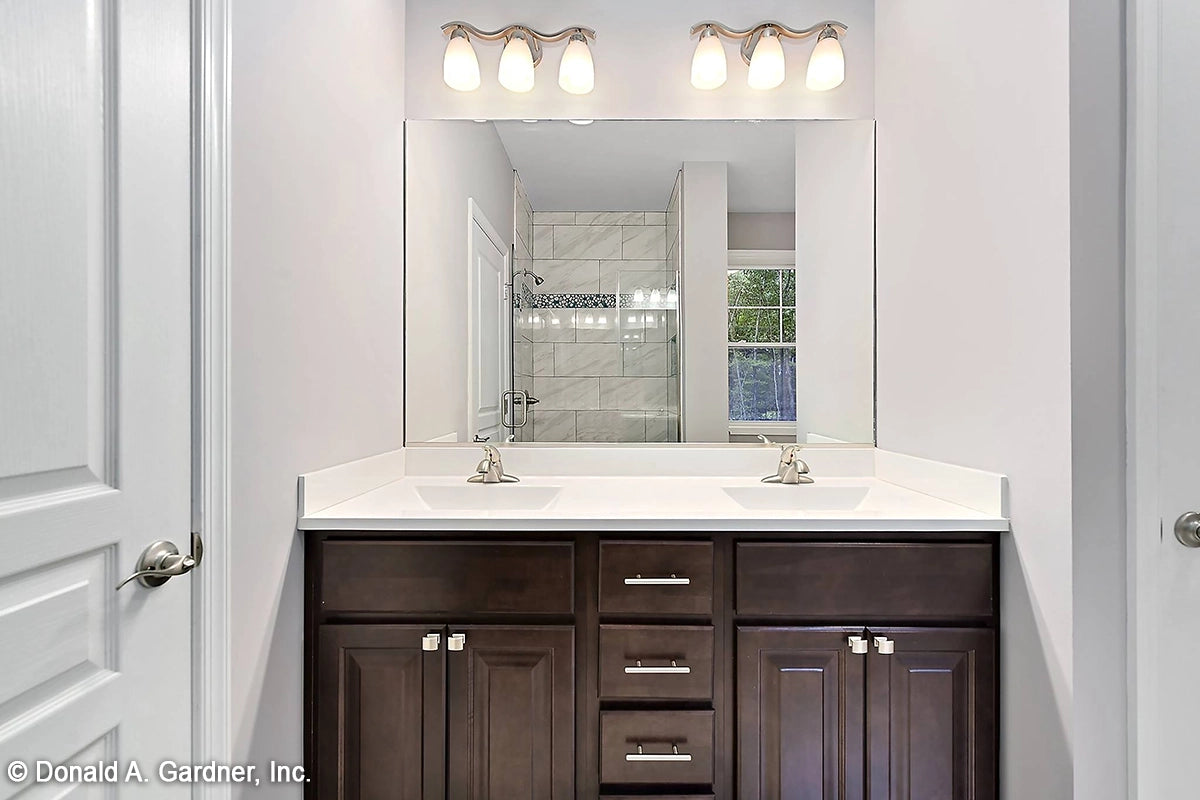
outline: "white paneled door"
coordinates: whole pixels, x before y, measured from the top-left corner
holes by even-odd
[[[507,291],[508,253],[502,239],[475,203],[470,200],[468,212],[468,295],[467,324],[469,343],[466,441],[503,442],[507,430],[504,426],[505,392],[511,387],[511,348],[512,306]]]
[[[1175,534],[1176,521],[1187,512],[1200,512],[1200,189],[1200,151],[1195,140],[1200,123],[1200,6],[1191,0],[1137,0],[1135,59],[1135,125],[1134,204],[1135,279],[1133,283],[1135,338],[1132,366],[1135,375],[1133,456],[1138,476],[1133,495],[1136,518],[1134,634],[1136,647],[1135,778],[1139,800],[1197,797],[1196,745],[1200,731],[1200,548],[1186,546]]]
[[[156,770],[164,759],[187,763],[191,747],[191,578],[183,575],[151,590],[135,583],[114,591],[148,543],[165,538],[190,551],[189,445],[190,73],[190,6],[186,0],[0,0],[0,797],[187,797],[191,788],[160,782]],[[146,782],[110,785],[38,782],[37,760],[65,766],[119,761],[124,779],[128,762],[136,760]],[[10,764],[27,762],[29,774]]]

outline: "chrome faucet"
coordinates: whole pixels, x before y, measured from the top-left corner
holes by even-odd
[[[485,455],[484,459],[480,461],[477,467],[477,473],[466,480],[470,483],[494,484],[505,483],[514,483],[520,481],[517,477],[505,474],[499,450],[491,445],[483,445]]]
[[[801,446],[797,444],[782,445],[780,459],[776,475],[761,478],[763,483],[774,483],[790,485],[813,484],[813,479],[808,475],[809,466],[797,456]]]

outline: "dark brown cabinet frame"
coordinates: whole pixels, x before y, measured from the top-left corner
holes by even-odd
[[[305,533],[305,753],[307,768],[306,800],[333,800],[318,788],[327,784],[322,774],[321,703],[331,701],[319,695],[322,626],[404,625],[453,630],[490,626],[574,626],[575,767],[573,796],[581,800],[625,796],[654,797],[645,788],[603,786],[599,784],[600,710],[674,709],[715,712],[713,787],[675,786],[661,790],[661,796],[735,798],[744,796],[738,787],[737,640],[739,628],[806,629],[842,629],[863,625],[875,631],[913,629],[981,630],[992,632],[988,644],[992,668],[980,690],[991,692],[991,709],[999,709],[999,534],[987,532],[952,533],[661,531],[648,532],[394,531],[334,531]],[[328,611],[322,607],[323,544],[402,542],[572,543],[574,612],[534,613],[497,612],[486,607],[449,613],[411,613],[404,610]],[[737,613],[737,544],[781,544],[786,543],[846,545],[889,544],[904,561],[932,544],[976,544],[990,547],[991,607],[981,607],[975,595],[943,617],[929,606],[928,591],[935,594],[953,586],[963,564],[956,555],[942,567],[932,564],[922,578],[931,585],[906,608],[902,592],[885,613],[856,616],[807,615],[792,607],[784,613]],[[601,700],[599,688],[599,625],[713,626],[712,701]],[[712,614],[661,614],[650,608],[644,613],[600,614],[600,541],[699,542],[712,543]],[[984,720],[978,741],[990,750],[990,782],[969,800],[998,797],[998,716]],[[882,776],[867,773],[861,779],[872,784],[871,797],[904,798],[883,789]],[[874,648],[862,667],[869,672],[876,660]],[[886,697],[868,696],[866,703],[886,703]],[[841,579],[831,575],[831,588]],[[968,559],[965,569],[977,569]],[[944,567],[944,581],[937,574]]]

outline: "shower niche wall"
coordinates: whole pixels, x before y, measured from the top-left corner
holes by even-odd
[[[678,442],[680,438],[679,265],[680,248],[679,175],[664,188],[669,200],[663,209],[631,211],[537,210],[532,204],[518,173],[514,173],[512,362],[514,395],[509,420],[515,442]]]

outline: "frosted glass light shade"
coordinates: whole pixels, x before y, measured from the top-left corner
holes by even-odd
[[[445,51],[443,66],[443,78],[447,86],[458,91],[473,91],[480,87],[480,72],[476,54],[468,38],[464,35],[455,34],[451,36]]]
[[[719,37],[715,34],[703,33],[694,53],[691,70],[691,82],[694,87],[701,90],[710,90],[717,89],[725,83],[727,78],[727,64],[725,51]]]
[[[590,50],[585,39],[581,36],[574,36],[568,43],[563,54],[559,70],[559,85],[565,91],[572,94],[581,95],[590,93],[594,88],[594,66]]]
[[[828,91],[844,83],[845,73],[844,53],[837,36],[828,36],[818,41],[810,58],[806,79],[807,88],[814,91]]]
[[[778,36],[772,29],[766,29],[758,40],[751,57],[747,79],[750,87],[757,90],[768,90],[778,87],[785,79],[785,60],[782,45]]]
[[[528,43],[523,37],[513,36],[507,42],[502,53],[499,66],[498,77],[500,84],[510,91],[517,93],[527,93],[533,89],[535,72],[532,53]]]

